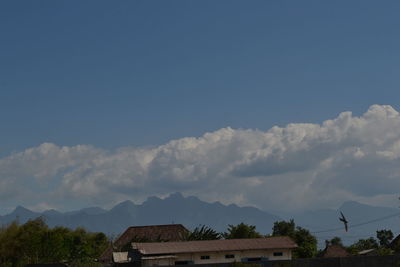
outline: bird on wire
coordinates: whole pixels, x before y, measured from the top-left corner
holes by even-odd
[[[338,219],[344,223],[345,230],[347,233],[348,229],[348,222],[343,213],[340,211],[341,217]]]

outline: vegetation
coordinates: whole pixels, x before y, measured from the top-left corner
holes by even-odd
[[[349,250],[354,253],[355,252],[359,252],[364,250],[373,249],[378,249],[379,247],[379,245],[377,241],[372,237],[371,237],[364,239],[360,239],[349,247]]]
[[[18,225],[16,221],[5,227],[0,228],[0,266],[23,266],[27,264],[40,263],[68,262],[75,266],[96,266],[95,261],[100,254],[104,251],[108,244],[108,238],[102,233],[90,233],[82,228],[78,228],[73,230],[63,227],[57,227],[50,229],[41,218],[29,221],[22,225]]]
[[[344,246],[340,237],[335,237],[329,240],[325,240],[325,245],[326,247],[331,246],[339,246],[344,247]]]
[[[200,240],[217,240],[222,238],[222,235],[213,229],[207,226],[203,225],[201,227],[197,227],[192,231],[188,233],[185,237],[186,242],[187,241]]]
[[[378,240],[379,240],[379,245],[382,247],[388,247],[390,243],[394,236],[392,231],[390,230],[386,230],[380,230],[376,231],[376,235]]]
[[[234,239],[253,238],[258,238],[262,237],[262,235],[256,231],[256,227],[255,226],[242,223],[241,223],[237,225],[229,225],[227,230],[228,231],[222,234],[225,239]]]
[[[82,228],[73,230],[63,227],[49,228],[41,217],[21,225],[15,222],[0,228],[0,266],[23,266],[27,264],[64,262],[72,266],[98,266],[96,260],[109,244],[108,238],[102,233],[91,233]],[[272,231],[272,236],[289,236],[299,247],[293,251],[293,258],[311,258],[316,256],[317,250],[317,240],[308,230],[295,225],[294,220],[275,222]],[[245,223],[235,225],[229,225],[226,232],[220,233],[209,227],[204,225],[197,227],[185,236],[185,240],[209,240],[243,238],[258,238],[264,236],[256,231],[256,227]],[[359,240],[346,249],[354,255],[363,250],[376,249],[378,255],[393,254],[392,248],[395,252],[400,252],[400,242],[389,247],[394,236],[391,230],[377,230],[376,238],[372,237]],[[326,246],[338,245],[344,247],[340,236],[325,241]],[[149,242],[146,238],[135,237],[132,241],[141,242]],[[130,243],[121,251],[128,251],[130,247]],[[242,267],[243,263],[235,263],[235,267]],[[252,266],[246,263],[246,267]],[[253,267],[258,267],[257,263]]]
[[[391,230],[379,230],[377,231],[376,232],[376,240],[374,237],[370,237],[365,239],[359,239],[358,241],[351,245],[347,248],[350,253],[354,255],[359,253],[361,251],[365,250],[374,249],[376,250],[376,254],[381,255],[389,255],[394,253],[390,247],[389,249],[389,245],[394,236]],[[394,251],[396,252],[400,252],[400,251],[395,244]]]
[[[317,240],[308,230],[298,226],[297,228],[293,219],[287,222],[285,221],[274,222],[273,231],[272,236],[288,236],[292,238],[297,244],[298,248],[293,251],[294,258],[311,258],[316,256],[317,252]]]

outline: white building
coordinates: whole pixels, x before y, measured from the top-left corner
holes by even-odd
[[[165,266],[191,264],[206,264],[235,262],[256,262],[272,260],[290,260],[292,256],[292,250],[298,246],[288,237],[268,237],[266,238],[244,239],[232,239],[220,240],[198,241],[166,242],[156,243],[133,243],[132,245],[136,255],[135,260],[141,261],[142,267],[157,266]]]

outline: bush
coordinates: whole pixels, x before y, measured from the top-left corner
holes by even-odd
[[[261,264],[250,263],[234,262],[232,265],[232,267],[261,267]]]

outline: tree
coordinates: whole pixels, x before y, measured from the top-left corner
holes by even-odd
[[[293,219],[287,222],[285,221],[279,221],[274,223],[272,236],[287,236],[291,238],[295,241],[298,246],[293,252],[294,258],[311,258],[315,256],[317,252],[317,240],[308,230],[298,226],[296,227]]]
[[[342,241],[340,237],[335,237],[329,240],[325,240],[325,243],[326,247],[331,246],[339,246],[344,247]]]
[[[221,234],[217,232],[213,229],[204,225],[200,226],[202,227],[197,227],[192,231],[187,234],[187,236],[185,236],[185,240],[189,241],[196,240],[216,240],[221,239]]]
[[[389,246],[391,240],[392,240],[394,236],[392,231],[391,230],[387,230],[383,229],[385,230],[380,230],[376,231],[377,238],[381,247],[388,247],[388,244]]]
[[[373,237],[370,237],[366,239],[360,239],[356,242],[350,246],[348,248],[349,252],[353,254],[356,254],[361,251],[371,249],[377,249],[379,248],[379,244],[378,243]]]
[[[300,258],[312,258],[312,257],[316,256],[317,250],[317,239],[306,229],[300,227],[296,227],[296,229],[294,239],[295,241],[298,245],[298,247],[294,252],[295,257]]]
[[[285,236],[294,237],[296,229],[295,228],[295,223],[293,219],[292,218],[289,222],[283,221],[279,221],[274,223],[273,230],[272,236]]]
[[[16,266],[21,257],[19,253],[20,251],[20,244],[17,239],[19,232],[19,228],[18,224],[14,221],[6,227],[2,227],[0,230],[0,266]]]
[[[107,237],[102,233],[91,233],[79,228],[73,231],[67,228],[62,227],[58,227],[51,229],[46,225],[42,218],[31,220],[20,226],[16,221],[7,226],[0,228],[0,266],[24,266],[30,263],[46,263],[68,261],[74,266],[92,266],[96,263],[94,261],[108,245]]]
[[[258,238],[262,237],[262,235],[256,231],[256,227],[252,225],[244,224],[243,222],[239,224],[235,226],[236,225],[229,225],[228,227],[228,231],[222,234],[225,239],[234,239],[253,238]]]
[[[67,228],[63,227],[56,227],[53,229],[48,229],[44,234],[42,238],[43,250],[41,257],[41,263],[61,262],[69,258],[69,247],[66,246],[65,238],[69,235],[71,231]]]
[[[23,260],[24,260],[28,263],[39,263],[43,253],[44,249],[42,244],[44,234],[48,231],[48,228],[44,221],[42,217],[39,217],[33,220],[30,220],[20,227],[17,239],[20,245],[20,251]]]

